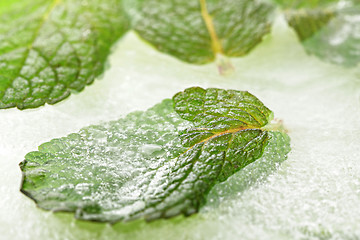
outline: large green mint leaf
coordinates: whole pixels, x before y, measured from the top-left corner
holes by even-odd
[[[196,87],[187,89],[183,92],[176,94],[173,99],[167,99],[144,112],[134,112],[119,120],[84,128],[79,132],[42,144],[38,151],[27,154],[21,165],[23,173],[22,192],[36,201],[39,207],[49,210],[74,212],[78,219],[115,222],[142,218],[149,220],[160,218],[167,218],[181,214],[190,215],[198,211],[205,202],[207,194],[216,183],[223,181],[235,173],[261,157],[263,153],[271,151],[285,159],[289,150],[289,139],[286,134],[275,130],[271,132],[268,124],[273,113],[255,97],[247,92],[216,89],[204,89]],[[200,116],[208,120],[203,121]]]
[[[241,1],[225,0],[195,0],[191,1],[171,0],[162,1],[158,0],[140,0],[136,1],[131,1],[132,7],[131,15],[133,16],[133,26],[136,31],[141,37],[149,42],[156,48],[161,51],[172,55],[186,62],[201,64],[213,61],[219,55],[224,55],[234,57],[244,55],[260,42],[263,36],[269,32],[270,28],[272,12],[273,8],[268,4],[263,3],[256,0],[245,0]]]
[[[38,0],[34,1],[18,1],[10,6],[7,11],[3,10],[0,19],[0,108],[16,107],[20,109],[37,107],[46,103],[53,104],[69,96],[72,91],[80,91],[87,85],[93,82],[94,78],[103,72],[105,60],[113,43],[127,31],[129,23],[121,5],[121,0],[86,0],[82,1],[62,0]]]
[[[307,52],[315,55],[325,61],[349,67],[353,67],[358,65],[360,61],[360,2],[356,0],[345,2],[343,7],[336,4],[339,1],[297,1],[297,5],[292,5],[288,2],[283,4],[284,7],[291,7],[285,13],[289,25],[293,27]]]

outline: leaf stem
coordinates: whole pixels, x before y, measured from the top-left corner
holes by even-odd
[[[284,120],[280,119],[275,118],[274,120],[263,127],[262,126],[261,130],[270,131],[277,131],[285,133],[287,133],[289,132],[287,128],[284,126],[283,121]]]
[[[224,56],[223,50],[221,42],[218,37],[216,32],[212,16],[209,13],[207,7],[206,0],[200,0],[201,14],[211,38],[211,44],[212,50],[216,59],[216,64],[217,64],[220,75],[228,76],[234,72],[234,68],[229,59]]]
[[[206,0],[198,0],[200,1],[201,11],[202,18],[204,19],[206,26],[211,38],[211,42],[213,53],[214,51],[215,56],[219,53],[223,53],[222,45],[221,44],[216,33],[216,32],[212,18],[212,17],[209,13],[207,7]]]
[[[220,74],[224,76],[228,76],[234,73],[235,70],[229,59],[225,56],[221,54],[218,53],[216,56],[216,64],[218,68]]]

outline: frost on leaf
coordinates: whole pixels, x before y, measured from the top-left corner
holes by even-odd
[[[167,53],[187,62],[201,64],[217,59],[220,73],[225,74],[232,72],[233,68],[231,64],[224,56],[241,56],[246,54],[260,42],[263,36],[269,32],[273,9],[271,5],[263,3],[259,0],[234,1],[230,0],[199,0],[191,1],[169,0],[164,1],[154,0],[84,0],[80,1],[64,0],[37,0],[33,1],[19,1],[15,4],[10,4],[0,13],[0,109],[16,107],[20,109],[35,108],[46,104],[54,104],[66,98],[73,92],[81,91],[103,72],[106,59],[114,42],[130,29],[130,17],[132,21],[132,27],[142,38],[148,41],[159,50]]]
[[[110,222],[125,221],[141,218],[148,220],[171,217],[182,214],[187,216],[197,212],[206,201],[206,195],[216,183],[221,182],[261,157],[264,152],[273,152],[276,159],[285,159],[289,149],[289,139],[285,133],[278,130],[267,130],[273,114],[262,102],[249,93],[235,90],[204,89],[195,86],[177,94],[171,99],[167,99],[144,112],[134,112],[119,120],[84,128],[79,132],[42,144],[38,151],[28,153],[21,165],[23,173],[22,192],[36,201],[39,207],[53,211],[71,211],[78,219]]]
[[[269,33],[272,19],[273,7],[270,5],[257,0],[245,0],[241,1],[225,0],[196,0],[192,1],[172,0],[161,1],[159,0],[151,0],[143,1],[140,0],[136,1],[131,1],[131,6],[129,11],[132,18],[134,30],[144,39],[149,42],[160,51],[170,54],[184,61],[199,64],[207,63],[213,61],[220,55],[233,57],[245,55],[260,42],[265,34]]]
[[[341,65],[347,67],[356,67],[360,62],[360,2],[357,0],[352,0],[341,2],[337,0],[327,1],[288,1],[276,0],[282,5],[285,10],[285,15],[290,27],[294,28],[305,49],[308,53],[316,56],[325,61]]]
[[[129,24],[121,4],[121,0],[84,0],[80,1],[66,0],[35,0],[33,1],[19,1],[6,12],[6,8],[0,16],[0,108],[7,108],[16,107],[20,109],[38,107],[46,103],[53,104],[69,96],[72,91],[80,91],[87,85],[92,83],[103,71],[106,58],[113,43],[127,31]]]

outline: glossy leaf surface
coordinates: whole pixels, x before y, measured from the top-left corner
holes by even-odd
[[[21,166],[23,177],[22,192],[36,201],[39,207],[54,211],[72,211],[79,219],[114,222],[143,218],[148,220],[172,217],[181,214],[190,215],[198,211],[205,202],[206,195],[217,182],[225,181],[229,177],[261,157],[269,142],[273,151],[284,159],[289,151],[289,140],[285,133],[268,131],[265,125],[271,120],[272,112],[250,93],[232,90],[206,89],[195,87],[176,94],[172,100],[167,99],[144,112],[133,112],[123,119],[85,128],[78,133],[71,134],[66,137],[53,140],[40,146],[38,151],[27,154]]]

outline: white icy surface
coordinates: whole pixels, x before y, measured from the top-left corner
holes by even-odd
[[[87,88],[81,94],[74,94],[66,100],[56,105],[42,107],[38,109],[21,111],[14,109],[0,110],[0,239],[202,239],[360,239],[360,120],[359,69],[351,70],[324,63],[314,57],[306,55],[293,32],[289,30],[283,20],[279,19],[271,35],[248,56],[231,60],[236,70],[232,76],[226,77],[219,76],[215,65],[196,66],[183,63],[169,56],[159,53],[138,39],[135,34],[130,33],[116,45],[109,61],[111,66],[105,73],[103,78]],[[144,110],[186,88],[195,85],[206,87],[217,87],[250,91],[274,111],[276,117],[284,120],[292,140],[292,150],[288,159],[266,181],[239,194],[223,194],[227,189],[236,188],[236,178],[232,178],[216,187],[209,197],[209,202],[200,213],[189,218],[180,217],[170,220],[161,220],[150,223],[139,221],[132,223],[111,225],[76,221],[71,214],[55,214],[38,209],[34,202],[19,192],[21,174],[18,164],[28,152],[35,150],[41,143],[78,131],[81,127],[119,118],[134,110]]]

